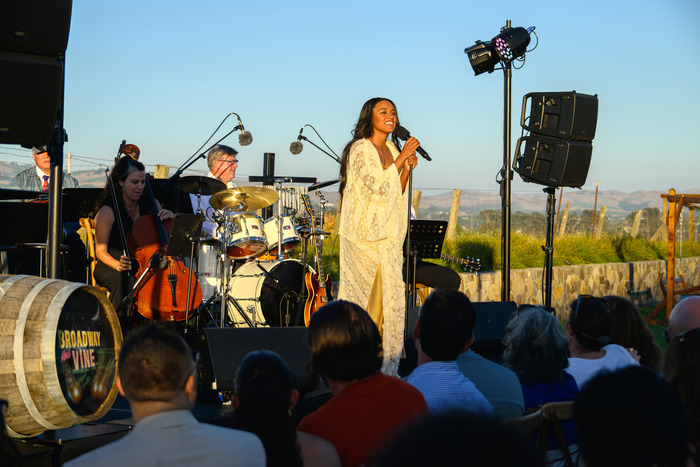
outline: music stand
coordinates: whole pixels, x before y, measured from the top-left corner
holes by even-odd
[[[410,245],[411,249],[407,261],[411,261],[410,278],[412,287],[411,292],[411,307],[415,305],[416,289],[416,284],[415,273],[417,265],[417,258],[440,258],[442,248],[447,228],[447,221],[427,220],[411,220],[409,226],[409,233],[411,241]]]
[[[173,225],[169,236],[169,240],[166,252],[166,256],[172,256],[189,257],[193,251],[193,238],[199,235],[204,219],[203,215],[178,213],[175,216]]]

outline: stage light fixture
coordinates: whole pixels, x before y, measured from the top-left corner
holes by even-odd
[[[465,49],[465,55],[466,53],[476,76],[485,72],[492,73],[496,64],[500,61],[491,42],[476,41],[476,45]]]
[[[507,62],[510,62],[524,54],[530,42],[530,32],[535,29],[532,27],[526,29],[522,27],[508,28],[504,30],[492,40],[496,52],[501,59]]]

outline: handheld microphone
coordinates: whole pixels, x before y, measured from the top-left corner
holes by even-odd
[[[290,152],[295,155],[296,155],[302,152],[303,148],[303,144],[300,142],[303,137],[302,135],[303,129],[304,129],[306,125],[304,125],[300,130],[296,141],[292,142],[290,145]]]
[[[411,136],[409,131],[403,127],[399,125],[395,129],[393,133],[401,140],[406,141]],[[417,148],[417,152],[424,158],[429,161],[431,161],[431,159],[427,152],[420,146]]]
[[[238,125],[233,129],[240,129],[241,133],[239,136],[239,144],[242,146],[246,146],[251,144],[253,139],[250,132],[246,131],[242,123],[240,116],[234,112],[231,113],[236,116],[238,120]]]

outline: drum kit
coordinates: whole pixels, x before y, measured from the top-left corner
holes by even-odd
[[[309,190],[303,187],[293,187],[290,179],[276,179],[274,187],[246,186],[227,189],[221,181],[207,177],[190,176],[181,178],[180,189],[196,197],[196,214],[206,214],[215,224],[213,234],[195,238],[194,273],[202,287],[203,301],[194,313],[205,323],[223,327],[304,326],[304,310],[310,299],[305,282],[307,274],[315,274],[315,270],[307,261],[308,241],[312,240],[314,245],[322,244],[322,239],[329,234],[322,229],[325,210],[325,200],[319,190],[321,211],[316,218],[310,219],[309,213],[300,208],[299,196]],[[254,212],[277,204],[277,213],[265,220]],[[299,259],[292,259],[292,253],[301,243],[302,249]]]

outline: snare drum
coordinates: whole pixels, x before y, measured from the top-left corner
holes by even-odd
[[[276,326],[288,326],[303,325],[303,315],[305,303],[298,299],[302,294],[305,288],[305,275],[304,266],[300,261],[291,259],[283,261],[251,261],[244,264],[234,273],[230,282],[231,296],[252,322],[254,318],[255,325]],[[233,306],[227,307],[228,315],[235,326],[244,326],[248,325],[240,315],[239,311]],[[308,266],[308,271],[314,271]]]
[[[301,241],[291,216],[281,216],[282,226],[282,252],[288,252],[295,248]],[[266,220],[264,224],[264,231],[268,246],[268,250],[274,255],[277,253],[279,240],[279,220],[277,215]]]
[[[226,227],[229,232],[226,252],[229,257],[236,259],[244,259],[253,258],[263,253],[267,248],[267,242],[264,235],[262,218],[254,214],[244,213],[229,216],[226,222]]]

